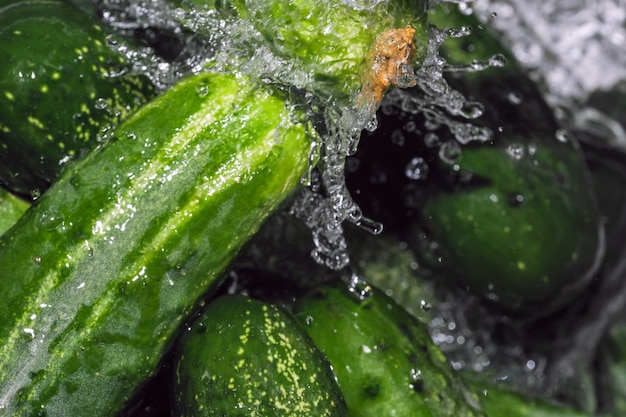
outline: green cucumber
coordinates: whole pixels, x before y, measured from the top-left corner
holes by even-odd
[[[290,1],[274,0],[255,1],[249,0],[189,0],[202,12],[218,10],[226,19],[236,16],[250,23],[260,34],[264,41],[260,47],[243,46],[254,52],[257,63],[271,66],[268,77],[275,77],[277,82],[286,82],[315,93],[320,99],[353,106],[358,93],[367,91],[380,81],[384,84],[390,82],[383,90],[393,85],[415,84],[415,79],[409,68],[420,64],[425,56],[428,39],[426,27],[426,0],[402,0],[384,1],[363,5],[354,2],[331,0],[294,0]],[[401,46],[390,55],[383,52],[384,46],[379,41],[394,43],[393,37],[383,37],[390,30],[397,30],[395,41],[410,42],[411,55],[408,60],[394,61],[405,53]],[[380,80],[372,80],[376,68],[383,68],[389,61],[395,66]],[[257,52],[266,46],[281,62],[281,67],[275,68],[275,58],[260,57]],[[405,40],[402,31],[407,25],[415,30],[415,34],[409,33]],[[245,38],[244,42],[259,42]],[[176,4],[181,4],[180,0],[171,0]],[[379,101],[381,97],[377,96],[374,101]],[[288,79],[296,74],[295,79]]]
[[[222,296],[211,302],[183,335],[176,350],[176,362],[174,415],[199,417],[204,416],[346,416],[346,406],[329,363],[289,312],[277,306],[238,294]]]
[[[154,370],[177,334],[177,330],[201,295],[214,289],[227,265],[272,212],[297,188],[309,165],[312,132],[303,115],[272,88],[236,74],[206,72],[181,81],[123,122],[106,145],[72,165],[0,240],[0,285],[3,289],[3,302],[0,308],[0,416],[112,416]]]
[[[0,74],[0,182],[15,192],[36,197],[44,191],[68,162],[79,158],[102,142],[104,133],[135,109],[157,93],[147,77],[133,75],[124,57],[109,46],[107,35],[99,25],[82,12],[61,1],[34,0],[30,1],[14,1],[0,10]]]
[[[493,382],[485,375],[466,371],[461,373],[462,378],[474,392],[479,393],[483,409],[487,417],[591,417],[590,415],[582,411],[574,409],[564,404],[545,398],[523,393],[510,386],[502,382]]]
[[[19,218],[26,211],[30,205],[27,201],[11,193],[0,186],[0,235],[1,235],[12,226],[16,223]]]
[[[453,371],[444,355],[430,338],[426,326],[409,314],[381,291],[370,285],[352,293],[343,282],[321,286],[296,302],[293,310],[297,318],[318,347],[325,353],[332,366],[347,404],[350,415],[360,417],[389,415],[402,416],[457,417],[482,415],[469,404],[474,400]]]
[[[596,200],[586,164],[575,139],[560,129],[538,89],[510,57],[504,68],[490,68],[484,71],[452,73],[449,78],[450,83],[467,97],[485,104],[485,113],[474,122],[492,129],[494,136],[490,143],[464,145],[458,158],[452,163],[437,161],[431,164],[432,181],[420,209],[421,233],[425,232],[438,248],[433,256],[432,245],[417,247],[431,267],[443,270],[445,275],[457,276],[464,285],[508,311],[535,316],[545,315],[565,305],[584,291],[596,275],[604,250],[604,235]],[[440,26],[459,27],[463,24],[475,28],[476,32],[468,37],[448,39],[442,46],[441,53],[451,64],[470,63],[473,59],[486,60],[501,49],[495,39],[485,30],[481,30],[474,17],[442,7],[430,16]]]

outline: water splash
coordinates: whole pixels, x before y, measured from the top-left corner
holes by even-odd
[[[477,0],[473,6],[476,13],[483,21],[487,21],[492,13],[497,13],[497,19],[492,19],[491,24],[501,35],[519,61],[525,66],[536,70],[546,82],[550,91],[560,96],[583,96],[596,89],[610,89],[621,80],[626,79],[626,56],[623,52],[626,41],[626,0],[585,1],[581,0],[569,2],[553,0],[542,1],[498,0]]]
[[[458,91],[450,87],[444,77],[444,72],[479,71],[492,67],[498,67],[504,64],[504,57],[498,54],[486,61],[476,61],[461,65],[450,65],[439,54],[440,45],[447,39],[467,36],[472,33],[471,27],[463,27],[456,29],[430,27],[430,31],[426,57],[423,63],[416,72],[417,84],[415,88],[402,90],[397,88],[386,95],[383,106],[397,107],[407,113],[414,114],[421,113],[425,118],[425,128],[431,132],[443,126],[447,127],[459,143],[464,144],[472,142],[485,142],[491,140],[493,136],[491,129],[475,125],[472,120],[481,116],[485,110],[482,103],[468,100]]]
[[[218,69],[235,70],[244,74],[252,74],[298,95],[310,105],[321,140],[319,146],[313,147],[318,164],[314,174],[312,169],[303,180],[305,187],[289,211],[310,227],[315,247],[311,254],[316,261],[333,269],[343,269],[350,263],[342,225],[347,221],[376,234],[382,231],[382,224],[364,217],[359,207],[353,200],[345,183],[346,157],[355,153],[362,130],[374,131],[377,127],[376,108],[356,108],[329,103],[321,103],[306,91],[314,91],[315,83],[310,73],[293,62],[276,55],[266,40],[248,20],[235,18],[224,13],[185,2],[176,7],[164,0],[103,0],[99,6],[104,21],[117,30],[126,31],[154,30],[170,35],[179,47],[169,60],[153,52],[151,48],[132,48],[112,43],[134,66],[135,71],[149,75],[161,89],[166,89],[183,75],[202,71],[209,62]],[[396,88],[388,94],[382,106],[398,106],[410,113],[420,112],[424,115],[427,135],[442,126],[447,126],[456,138],[456,143],[430,143],[440,148],[441,160],[454,161],[460,151],[458,144],[490,140],[493,134],[488,128],[475,126],[471,121],[484,113],[482,104],[468,100],[460,93],[449,86],[442,75],[447,71],[478,71],[488,67],[502,65],[501,57],[495,57],[487,62],[473,62],[463,66],[450,66],[438,54],[439,47],[446,38],[468,36],[472,30],[466,27],[440,30],[433,27],[429,29],[428,53],[424,62],[415,70],[407,68],[407,78],[412,81],[404,87],[418,83],[415,87],[407,89]],[[383,0],[345,0],[348,5],[360,10],[373,8]],[[427,165],[419,169],[421,175],[425,175]],[[418,175],[414,166],[411,175]]]
[[[555,110],[556,115],[563,124],[574,131],[583,133],[582,138],[589,134],[593,137],[594,144],[626,152],[626,120],[613,109],[619,106],[617,95],[624,96],[624,86],[626,82],[626,56],[623,52],[626,45],[626,0],[580,0],[568,2],[553,0],[476,0],[471,7],[478,17],[495,31],[517,59],[543,87],[546,100]],[[592,97],[599,93],[607,95],[598,101]]]

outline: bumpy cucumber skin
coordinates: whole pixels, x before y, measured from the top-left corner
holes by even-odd
[[[518,391],[502,382],[498,383],[491,381],[487,375],[464,371],[461,375],[463,380],[467,383],[468,387],[480,395],[481,404],[487,417],[591,417],[588,413],[573,409],[563,404],[557,403],[544,398],[524,394]]]
[[[0,235],[1,235],[12,226],[16,223],[19,218],[26,211],[30,205],[29,202],[9,192],[0,186]]]
[[[15,1],[0,10],[0,74],[0,181],[14,191],[26,195],[39,194],[46,189],[66,163],[82,156],[102,142],[102,134],[156,94],[155,88],[146,77],[128,74],[129,66],[123,57],[109,47],[106,32],[87,16],[63,1]]]
[[[236,14],[239,18],[248,19],[259,32],[276,55],[286,60],[292,72],[305,72],[298,87],[312,91],[324,101],[330,100],[345,105],[352,105],[361,87],[363,74],[366,70],[366,58],[377,37],[386,30],[400,28],[410,25],[416,30],[415,41],[415,65],[421,63],[425,55],[428,38],[426,27],[426,0],[403,0],[381,1],[373,7],[358,8],[339,0],[293,0],[289,1],[277,0],[190,0],[199,7],[211,9],[217,8],[223,13]]]
[[[192,310],[196,299],[216,285],[222,272],[245,242],[256,232],[264,220],[297,188],[307,168],[311,143],[307,124],[296,121],[301,115],[268,88],[253,84],[246,78],[228,74],[204,73],[182,81],[120,124],[112,141],[71,166],[0,241],[0,285],[3,289],[3,302],[0,308],[0,416],[109,416],[120,409],[128,397],[154,369],[175,336],[177,327]]]
[[[467,404],[470,396],[452,370],[442,352],[433,343],[425,326],[410,315],[381,291],[371,286],[369,296],[362,299],[357,294],[350,292],[342,282],[321,286],[296,302],[293,310],[297,318],[318,347],[324,352],[332,365],[348,407],[349,415],[363,417],[377,417],[385,415],[407,416],[458,417],[483,415]]]
[[[485,104],[485,112],[475,123],[492,127],[494,138],[489,143],[464,146],[455,166],[457,171],[471,174],[472,180],[454,187],[433,189],[422,208],[422,228],[438,246],[435,256],[425,253],[423,259],[438,259],[430,265],[460,278],[463,284],[510,312],[537,316],[549,314],[581,294],[595,276],[604,252],[604,236],[595,196],[584,159],[574,138],[561,143],[557,138],[559,126],[536,86],[520,69],[510,55],[504,68],[491,68],[484,71],[464,73],[449,77],[451,84],[468,97]],[[447,13],[440,11],[430,15],[439,26],[459,27],[463,24],[477,29],[470,37],[446,40],[440,52],[451,64],[468,63],[475,59],[485,60],[495,53],[505,51],[487,31],[478,29],[476,18],[451,10]]]
[[[182,417],[223,416],[343,416],[347,415],[346,406],[329,363],[289,312],[275,305],[266,303],[241,295],[224,295],[213,301],[182,337],[179,343],[175,382],[175,415]]]

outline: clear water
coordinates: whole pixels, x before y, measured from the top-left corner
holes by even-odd
[[[545,88],[546,98],[557,110],[557,114],[567,126],[575,130],[590,132],[604,139],[608,146],[626,151],[626,118],[607,114],[607,110],[589,99],[593,94],[620,90],[619,94],[626,95],[626,0],[476,0],[473,7],[478,16],[496,30],[517,58]]]

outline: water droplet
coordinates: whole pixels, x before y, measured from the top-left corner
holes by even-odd
[[[512,193],[507,196],[507,201],[510,206],[515,207],[519,207],[524,201],[524,197],[522,194],[518,193]]]
[[[453,140],[448,140],[441,145],[439,149],[439,158],[444,162],[449,164],[453,164],[459,157],[461,153],[461,146],[457,141]]]
[[[412,66],[408,64],[402,64],[398,67],[399,75],[396,79],[396,83],[399,88],[408,88],[412,87],[416,85],[416,78],[415,73]]]
[[[33,201],[39,199],[42,193],[40,189],[34,189],[30,191],[30,197],[31,197]]]
[[[505,56],[501,54],[496,54],[489,59],[489,65],[493,67],[502,67],[505,65],[507,61]]]
[[[391,142],[396,145],[400,146],[404,146],[406,138],[405,137],[401,130],[397,129],[392,132],[391,137]]]
[[[515,160],[519,160],[522,159],[525,153],[525,149],[523,145],[521,144],[511,144],[506,148],[506,152],[508,156]]]
[[[424,387],[424,383],[423,378],[421,372],[421,370],[417,369],[412,369],[410,370],[409,381],[409,387],[414,390],[420,392],[422,391]]]
[[[202,84],[197,87],[196,88],[196,93],[199,95],[197,96],[203,97],[207,96],[209,93],[209,86],[205,84]]]
[[[369,132],[371,132],[375,131],[378,127],[378,119],[375,117],[373,117],[365,126],[365,130]]]
[[[172,10],[172,18],[178,21],[182,21],[186,17],[186,13],[184,9],[179,7]]]
[[[431,148],[438,147],[441,143],[441,141],[438,135],[432,132],[428,132],[424,137],[424,143],[427,147]]]
[[[521,104],[523,100],[523,96],[520,92],[516,91],[512,91],[508,93],[507,97],[508,101],[512,104],[517,105]]]
[[[570,142],[572,140],[570,132],[564,129],[559,129],[555,132],[555,136],[558,141],[564,143]]]
[[[415,122],[411,120],[411,121],[406,122],[403,127],[403,129],[407,132],[411,133],[416,131],[417,130],[417,126]]]
[[[352,275],[349,282],[348,289],[354,294],[358,296],[358,298],[362,301],[368,298],[373,294],[373,290],[371,286],[365,281],[361,279],[356,275]]]
[[[99,110],[103,110],[107,108],[107,104],[105,99],[103,98],[99,98],[95,100],[94,107]]]
[[[36,223],[38,228],[45,231],[51,231],[56,229],[63,224],[64,220],[63,216],[59,213],[53,210],[44,210],[37,215]]]
[[[377,235],[383,232],[383,224],[381,223],[365,217],[362,217],[353,223],[357,226],[362,229],[367,231],[373,235]]]
[[[479,102],[467,102],[466,100],[463,104],[459,114],[466,118],[470,119],[474,119],[480,117],[484,112],[484,105]]]
[[[407,178],[415,180],[425,179],[428,173],[429,167],[426,161],[421,157],[413,157],[407,164],[404,171]]]

